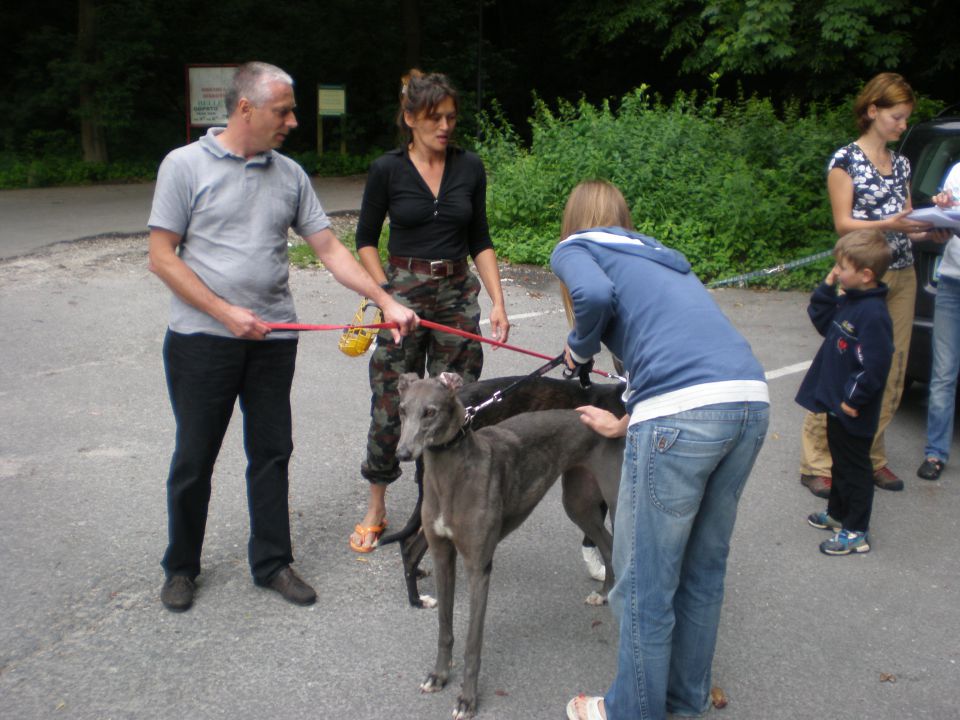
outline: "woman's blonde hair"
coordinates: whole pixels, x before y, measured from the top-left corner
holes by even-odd
[[[864,133],[873,122],[868,113],[870,106],[874,105],[878,108],[888,108],[901,104],[915,105],[915,98],[912,88],[900,74],[889,72],[885,72],[875,76],[865,85],[854,101],[853,111],[859,130]]]
[[[630,213],[623,195],[616,186],[606,180],[590,180],[579,183],[571,192],[564,208],[561,230],[561,239],[565,239],[578,231],[596,227],[619,226],[629,230],[633,229]]]
[[[579,231],[597,227],[617,226],[629,230],[633,230],[632,218],[624,196],[616,186],[606,180],[590,180],[579,183],[571,192],[564,208],[561,227],[561,240],[569,237]],[[574,314],[572,300],[566,287],[561,283],[562,297],[566,316],[570,327],[574,326]]]

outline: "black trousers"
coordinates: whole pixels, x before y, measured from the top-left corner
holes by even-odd
[[[831,517],[841,522],[844,529],[865,533],[869,528],[874,492],[873,470],[870,455],[873,437],[852,436],[835,416],[827,415],[827,439],[832,458],[832,481],[827,511]]]
[[[250,527],[248,557],[254,581],[263,585],[285,566],[293,562],[288,509],[288,466],[293,447],[290,397],[298,340],[249,341],[201,334],[186,335],[168,331],[162,348],[168,389],[176,424],[176,444],[167,481],[168,545],[161,564],[167,576],[182,575],[194,578],[200,573],[200,559],[210,496],[213,469],[237,398],[243,415],[243,436],[247,462],[246,478]]]

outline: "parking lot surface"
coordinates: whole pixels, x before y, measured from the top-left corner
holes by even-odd
[[[217,463],[197,601],[192,611],[177,615],[164,610],[158,599],[166,527],[164,483],[175,429],[165,390],[160,354],[169,293],[146,269],[145,236],[133,235],[63,244],[0,261],[0,613],[0,718],[385,718],[421,720],[448,718],[456,700],[466,619],[465,582],[458,586],[456,664],[449,689],[423,696],[417,686],[432,665],[437,631],[435,613],[407,607],[399,554],[391,545],[363,557],[350,551],[346,539],[365,509],[366,487],[358,473],[370,408],[365,361],[339,354],[333,333],[303,334],[293,395],[295,434],[290,497],[296,569],[319,590],[317,605],[300,609],[251,584],[246,558],[247,518],[238,412]],[[792,398],[819,341],[805,315],[806,294],[723,290],[715,295],[771,375],[772,421],[768,439],[744,495],[732,550],[714,678],[731,702],[709,716],[729,720],[829,717],[881,720],[958,718],[958,643],[960,476],[951,464],[936,484],[914,478],[924,444],[923,387],[911,390],[887,434],[891,466],[907,480],[904,493],[876,493],[871,554],[830,559],[816,550],[822,535],[805,524],[805,515],[823,505],[798,483],[797,464],[802,412]],[[602,693],[613,676],[617,636],[608,610],[582,603],[594,586],[581,562],[578,531],[565,517],[555,487],[525,524],[501,544],[495,559],[480,681],[480,717],[490,720],[560,720],[566,701],[577,692]],[[507,308],[515,320],[510,343],[552,355],[560,350],[566,330],[556,282],[540,269],[506,269]],[[303,322],[347,323],[358,299],[316,268],[292,271],[293,290]],[[499,349],[486,355],[485,377],[531,372],[537,360]],[[387,495],[391,525],[399,524],[412,508],[416,493],[408,471]]]

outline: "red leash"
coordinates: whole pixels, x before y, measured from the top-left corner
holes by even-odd
[[[553,360],[550,356],[494,340],[472,333],[433,322],[421,318],[419,326],[456,335],[492,345],[496,347],[502,347],[520,353],[546,360]],[[385,322],[360,325],[336,325],[292,323],[265,323],[273,330],[308,331],[344,330],[363,329],[398,329],[398,324]],[[605,372],[601,370],[593,369],[592,372],[608,378],[619,379],[616,375]]]

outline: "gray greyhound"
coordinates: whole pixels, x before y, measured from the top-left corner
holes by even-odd
[[[604,438],[581,423],[576,410],[548,410],[521,414],[473,432],[465,424],[465,408],[456,394],[463,380],[452,372],[424,381],[413,373],[402,375],[399,384],[402,427],[396,455],[403,461],[424,457],[422,523],[433,559],[438,599],[439,639],[435,668],[421,685],[422,692],[436,692],[446,685],[452,664],[454,591],[457,553],[462,556],[470,591],[469,623],[461,691],[452,717],[462,720],[475,716],[482,640],[493,555],[499,541],[520,526],[561,474],[565,511],[604,553],[600,502],[605,500],[613,512],[623,453],[623,441]]]
[[[467,384],[457,390],[458,398],[465,407],[477,409],[470,424],[473,430],[498,423],[509,417],[525,412],[552,409],[573,409],[580,406],[591,405],[607,410],[621,418],[626,411],[622,399],[624,383],[611,384],[593,383],[586,387],[575,381],[528,375],[494,378]],[[426,574],[419,566],[427,549],[426,539],[422,531],[421,514],[423,491],[423,462],[421,457],[416,463],[415,479],[418,487],[417,503],[406,525],[395,533],[385,534],[380,540],[380,547],[395,542],[399,544],[410,606],[421,608],[435,608],[436,599],[419,593],[418,581]],[[593,604],[603,601],[613,582],[613,574],[609,552],[611,537],[603,528],[600,540],[593,539],[605,560],[607,575],[610,579],[599,593],[591,593],[586,602]],[[582,486],[578,484],[581,494],[590,492],[589,478],[584,477]],[[603,525],[604,507],[595,504],[599,524]],[[497,403],[489,404],[491,397],[498,397]],[[585,497],[580,500],[585,503],[591,502],[591,498]],[[587,472],[583,468],[572,472]]]

